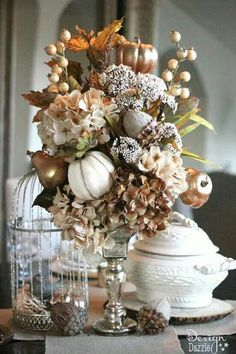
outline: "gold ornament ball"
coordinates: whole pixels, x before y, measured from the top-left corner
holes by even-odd
[[[188,188],[185,192],[180,195],[180,197],[183,203],[190,206],[194,208],[199,208],[205,204],[208,200],[212,190],[212,182],[209,176],[205,173],[193,168],[189,168],[185,170],[187,173],[186,180],[188,184]]]

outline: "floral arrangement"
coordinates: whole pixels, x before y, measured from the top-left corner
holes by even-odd
[[[51,71],[48,77],[51,84],[41,92],[33,91],[22,96],[39,109],[32,122],[38,123],[38,133],[43,145],[42,150],[30,154],[44,189],[42,193],[36,198],[35,203],[48,209],[52,215],[55,225],[61,228],[65,239],[74,239],[81,248],[92,245],[96,250],[98,246],[112,247],[112,241],[108,234],[116,228],[125,225],[129,227],[132,233],[137,232],[140,237],[155,237],[158,231],[166,228],[171,218],[171,209],[176,199],[180,196],[189,204],[200,206],[208,199],[209,193],[197,190],[193,197],[189,193],[193,191],[190,186],[193,170],[184,170],[182,156],[189,156],[204,162],[203,158],[183,148],[182,138],[202,124],[213,131],[213,126],[198,114],[198,99],[190,96],[189,88],[182,86],[192,78],[189,72],[179,70],[185,61],[194,61],[197,56],[195,49],[183,49],[179,44],[181,37],[180,32],[172,31],[170,39],[177,47],[177,57],[169,60],[167,69],[162,72],[162,79],[151,73],[157,61],[157,53],[154,47],[150,45],[128,41],[118,33],[122,25],[123,18],[113,22],[96,35],[92,31],[88,33],[76,25],[76,36],[63,28],[58,42],[48,45],[44,50],[53,58],[47,63]],[[86,51],[89,63],[86,75],[79,63],[68,59],[66,55],[71,51],[77,53]],[[117,51],[117,64],[111,64],[111,54],[114,47]]]

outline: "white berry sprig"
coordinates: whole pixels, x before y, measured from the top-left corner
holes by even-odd
[[[62,29],[60,36],[60,40],[54,44],[50,44],[45,47],[45,52],[52,57],[55,63],[51,68],[51,72],[48,77],[50,83],[47,90],[51,93],[55,93],[66,94],[69,90],[69,86],[67,82],[68,78],[68,74],[67,69],[69,62],[65,55],[66,43],[71,39],[71,33],[66,29]],[[65,82],[61,76],[63,73],[66,80]]]
[[[187,71],[183,71],[179,73],[178,80],[176,80],[177,76],[176,76],[180,66],[183,62],[188,61],[192,61],[196,60],[197,56],[197,52],[192,48],[187,49],[180,46],[181,35],[179,31],[173,30],[171,32],[170,39],[172,43],[175,43],[177,48],[176,53],[176,58],[171,58],[168,62],[167,68],[162,73],[162,78],[166,83],[168,89],[171,94],[176,97],[179,97],[184,99],[190,97],[190,90],[186,87],[182,87],[182,84],[189,82],[191,78],[191,74]]]

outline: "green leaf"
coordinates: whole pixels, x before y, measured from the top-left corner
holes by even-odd
[[[39,206],[47,210],[53,205],[53,201],[54,197],[56,194],[56,190],[52,190],[44,189],[43,190],[36,198],[33,203],[33,206]]]
[[[212,124],[208,121],[202,117],[198,115],[194,114],[195,115],[192,115],[190,119],[195,122],[199,123],[209,129],[213,131],[214,133],[215,131],[215,130]]]
[[[80,151],[84,149],[85,147],[89,145],[89,139],[87,138],[79,138],[79,141],[76,146],[76,149]]]
[[[179,129],[186,123],[190,120],[193,115],[197,115],[195,114],[200,110],[196,108],[196,109],[193,110],[186,113],[178,119],[175,123],[176,127],[178,128],[176,129]]]
[[[97,142],[96,137],[86,136],[88,137],[80,138],[76,146],[76,151],[75,155],[77,158],[81,158],[87,151],[93,148],[97,145]]]
[[[182,138],[183,137],[187,135],[193,131],[200,126],[200,123],[194,123],[190,125],[189,125],[186,127],[181,129],[179,132]]]
[[[105,116],[105,118],[107,122],[111,128],[114,133],[119,136],[123,134],[123,133],[120,128],[119,125],[119,121],[115,119],[114,118],[114,117],[107,115],[109,116]]]
[[[206,159],[205,158],[198,155],[185,149],[183,149],[181,154],[182,156],[191,158],[202,163],[211,165],[215,167],[219,167],[218,165]]]
[[[81,87],[77,80],[71,75],[70,77],[69,75],[68,82],[69,88],[69,92],[72,92],[74,90],[81,90]]]

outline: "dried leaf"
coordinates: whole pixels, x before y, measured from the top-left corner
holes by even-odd
[[[111,44],[113,39],[113,35],[117,32],[119,31],[122,26],[123,18],[121,20],[117,20],[113,21],[110,25],[106,26],[102,31],[98,32],[98,34],[96,38],[91,42],[90,41],[90,45],[94,46],[97,50],[105,50],[109,44]]]
[[[176,114],[176,116],[182,116],[184,114],[197,108],[199,103],[199,99],[197,97],[191,96],[189,98],[185,99],[179,99],[178,102],[178,106]]]
[[[116,33],[115,32],[112,38],[111,45],[111,47],[115,47],[127,41],[125,37]]]
[[[85,30],[81,28],[80,28],[77,24],[75,28],[80,35],[87,39],[88,43],[89,41],[93,36],[94,34],[94,31],[91,30],[89,34],[87,34],[86,30]]]
[[[50,67],[52,67],[57,64],[57,61],[52,59],[53,60],[51,60],[47,62],[44,63]]]
[[[37,106],[35,107],[43,108],[45,109],[49,107],[50,103],[52,103],[57,95],[57,93],[51,93],[44,89],[43,92],[30,90],[30,93],[26,94],[22,94],[22,97],[28,101],[30,105]]]
[[[77,82],[81,85],[82,83],[82,79],[81,77],[83,73],[83,69],[80,63],[73,61],[69,60],[68,66],[67,68],[68,76],[73,76]]]
[[[38,110],[36,114],[33,118],[33,121],[31,122],[36,123],[41,122],[43,114],[44,114],[45,110],[41,109],[39,110]]]
[[[78,52],[86,50],[88,50],[89,46],[89,44],[87,40],[81,37],[77,36],[73,36],[67,43],[67,48],[72,51],[74,52]]]

